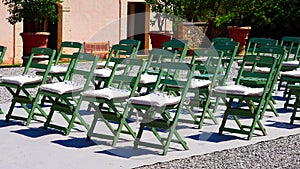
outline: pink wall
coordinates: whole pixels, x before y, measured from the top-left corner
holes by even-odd
[[[119,41],[119,0],[96,0],[94,1],[90,0],[86,1],[78,0],[72,0],[70,6],[70,25],[72,29],[70,31],[70,38],[74,40],[81,41],[109,41],[113,43]]]
[[[6,9],[6,8],[1,2],[0,5],[0,30],[1,34],[0,39],[0,45],[8,47],[7,48],[6,54],[4,58],[3,63],[12,63],[13,53],[13,26],[10,24],[9,23],[6,18],[7,18],[9,13],[8,12]]]
[[[85,41],[109,41],[113,44],[119,41],[119,0],[66,0],[62,3],[63,9],[62,36],[62,41],[78,41],[83,43]],[[3,5],[2,0],[0,3],[0,30],[1,34],[0,41],[0,45],[8,46],[7,52],[4,59],[5,63],[12,63],[13,53],[13,39],[14,41],[13,32],[13,26],[8,23],[6,19],[4,19],[8,17],[7,7]],[[21,50],[16,50],[17,52],[16,56],[21,57]],[[22,41],[17,41],[16,46],[21,46]],[[19,36],[19,34],[22,29],[16,31],[16,36]]]

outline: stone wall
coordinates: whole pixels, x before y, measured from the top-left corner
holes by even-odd
[[[178,39],[190,40],[189,41],[189,48],[200,48],[206,38],[206,33],[209,24],[206,22],[184,22],[179,25],[178,34]]]

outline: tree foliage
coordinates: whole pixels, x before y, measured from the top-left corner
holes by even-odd
[[[58,13],[56,7],[56,3],[60,3],[63,1],[61,0],[2,0],[2,3],[8,7],[8,10],[10,15],[7,19],[10,24],[15,24],[15,23],[24,21],[25,24],[30,24],[34,25],[32,29],[41,29],[41,27],[45,27],[42,25],[46,22],[44,21],[53,22],[51,23],[59,21],[58,20]],[[39,30],[35,30],[33,31],[37,31]]]
[[[300,32],[296,30],[300,28],[300,0],[146,0],[146,3],[150,5],[152,12],[159,12],[164,14],[175,15],[189,21],[209,21],[210,19],[214,19],[216,26],[220,28],[230,26],[251,26],[254,31],[259,32],[259,29],[263,30],[267,28],[270,32],[275,31],[282,35],[291,32],[299,32],[294,35],[299,36]]]

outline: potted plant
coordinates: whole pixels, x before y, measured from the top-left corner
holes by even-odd
[[[7,19],[10,24],[14,24],[18,22],[23,22],[23,32],[20,34],[23,40],[23,56],[29,56],[33,47],[47,47],[49,33],[48,30],[48,23],[58,22],[59,17],[58,12],[56,8],[56,3],[61,3],[63,0],[2,0],[2,3],[7,6],[10,15]]]
[[[156,23],[161,32],[166,19],[172,21],[172,27],[173,37],[181,39],[189,40],[190,44],[189,46],[194,47],[199,47],[202,43],[201,37],[202,39],[206,35],[206,31],[208,27],[208,21],[210,17],[212,17],[214,9],[218,6],[216,6],[217,0],[212,1],[202,0],[192,0],[188,1],[188,0],[184,1],[180,0],[145,0],[146,4],[150,4],[151,11],[156,13],[155,18],[152,24]],[[200,33],[195,34],[195,33],[200,31]],[[198,37],[197,39],[194,37]],[[151,31],[150,34],[151,37]]]
[[[151,11],[155,13],[153,20],[150,20],[150,25],[153,26],[157,25],[158,30],[153,30],[149,32],[150,37],[151,41],[152,48],[162,48],[162,43],[168,41],[172,39],[173,32],[169,30],[166,30],[166,25],[167,19],[169,19],[170,18],[168,12],[166,12],[171,10],[170,6],[168,6],[166,2],[161,1],[157,0],[146,0],[145,2],[150,5]]]
[[[229,33],[229,37],[233,39],[235,41],[240,43],[239,50],[239,55],[243,55],[249,35],[249,33],[251,29],[252,22],[256,19],[257,15],[254,14],[254,10],[252,5],[253,1],[247,0],[222,0],[221,2],[220,8],[216,16],[216,18],[215,22],[217,27],[227,27],[228,33]]]

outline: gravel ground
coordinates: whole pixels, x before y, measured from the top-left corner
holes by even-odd
[[[300,167],[300,134],[285,137],[279,138],[274,140],[261,142],[255,144],[237,148],[220,151],[215,152],[207,154],[194,156],[187,158],[180,159],[174,160],[168,162],[158,163],[152,165],[142,166],[135,169],[162,168],[228,168],[291,168],[295,169]],[[17,75],[22,74],[23,68],[1,68],[0,74],[7,76]],[[1,95],[0,99],[0,103],[8,103],[12,99],[11,95],[5,88],[1,87],[0,90]]]
[[[300,168],[300,134],[286,137],[279,138],[274,140],[261,142],[255,144],[237,148],[220,151],[215,152],[207,154],[194,156],[187,158],[180,159],[174,160],[168,162],[158,163],[152,165],[142,166],[134,169],[143,169],[166,168],[170,169],[185,168],[193,168],[197,169],[202,168],[245,168],[249,169],[251,168],[255,169],[260,168],[268,168],[272,169],[277,168],[282,168],[293,169]]]

